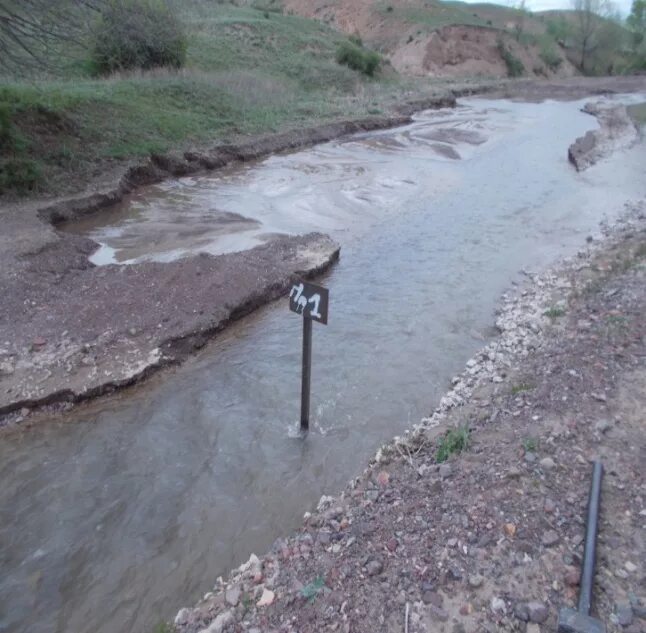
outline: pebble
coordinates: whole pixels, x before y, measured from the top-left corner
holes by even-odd
[[[539,625],[534,623],[529,623],[526,628],[526,633],[541,633],[541,630]]]
[[[233,623],[234,619],[233,611],[230,610],[223,613],[219,614],[211,624],[206,628],[199,632],[201,633],[221,633],[228,625]]]
[[[240,598],[241,594],[241,590],[239,586],[233,586],[226,589],[225,599],[228,604],[234,607],[238,605]]]
[[[571,567],[567,567],[564,576],[564,581],[567,586],[574,587],[579,585],[580,581],[580,572],[577,568]]]
[[[380,574],[383,570],[383,563],[378,559],[373,559],[367,563],[366,568],[368,576],[372,576]]]
[[[546,513],[552,513],[555,511],[556,507],[555,502],[549,498],[546,498],[544,504],[544,508],[543,508]]]
[[[257,606],[260,607],[270,606],[274,602],[275,596],[274,592],[270,590],[265,588],[260,599],[257,603]]]
[[[502,613],[506,613],[506,605],[504,600],[498,597],[493,597],[491,600],[491,607],[492,611]]]
[[[611,429],[612,428],[612,424],[607,420],[599,420],[595,425],[595,430],[600,433],[605,433]]]
[[[177,614],[173,623],[177,626],[185,625],[188,621],[190,613],[189,609],[183,607]]]
[[[452,472],[452,466],[449,464],[441,464],[439,468],[439,474],[442,479],[445,479],[451,476]]]
[[[425,604],[429,605],[433,605],[437,607],[442,607],[443,603],[443,599],[441,595],[431,590],[427,590],[422,593],[422,600]]]
[[[524,622],[529,621],[529,613],[528,604],[520,602],[514,606],[514,616],[518,619]]]
[[[540,624],[546,621],[549,613],[547,607],[542,603],[533,601],[527,604],[528,611],[529,617],[529,621],[535,623]]]
[[[618,623],[622,626],[629,626],[633,621],[633,614],[632,607],[630,603],[617,603],[616,608],[616,612]]]
[[[484,577],[478,574],[473,574],[475,575],[470,575],[468,579],[468,584],[472,589],[476,589],[481,587],[484,581]]]
[[[540,466],[545,470],[552,470],[556,465],[553,459],[549,457],[544,457],[546,458],[541,459],[539,463]]]
[[[441,622],[447,622],[449,618],[448,612],[439,607],[435,606],[436,605],[431,605],[430,609],[430,613],[432,618]]]
[[[636,565],[633,563],[629,561],[627,561],[624,565],[625,569],[630,573],[635,573],[638,569]]]
[[[531,452],[527,452],[524,457],[525,461],[529,463],[533,463],[536,461],[536,457],[535,453]]]
[[[542,544],[546,547],[551,547],[559,542],[559,537],[557,533],[553,530],[549,530],[544,533],[542,537]]]

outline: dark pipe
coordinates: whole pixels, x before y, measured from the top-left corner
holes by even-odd
[[[594,462],[588,505],[585,546],[578,607],[579,614],[590,615],[596,559],[596,544],[600,506],[601,483],[603,475],[603,467],[600,461]]]

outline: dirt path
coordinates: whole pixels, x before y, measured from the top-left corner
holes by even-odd
[[[643,537],[646,518],[646,444],[644,440],[646,291],[646,203],[635,206],[604,240],[546,274],[528,276],[527,286],[503,301],[497,324],[502,334],[472,359],[433,415],[410,435],[382,448],[367,470],[337,498],[323,498],[316,512],[306,514],[300,532],[277,543],[262,560],[254,556],[226,580],[221,580],[197,607],[180,611],[174,624],[180,633],[342,631],[346,633],[400,632],[555,631],[558,607],[575,604],[581,563],[585,510],[592,458],[600,457],[605,464],[595,610],[611,631],[646,632],[646,544]],[[438,451],[446,442],[445,429],[469,429],[467,449],[438,464]]]

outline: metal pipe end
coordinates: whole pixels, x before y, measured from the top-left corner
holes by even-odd
[[[571,608],[562,608],[559,614],[558,623],[558,633],[606,633],[606,625],[598,619],[588,615],[583,614],[576,610]]]

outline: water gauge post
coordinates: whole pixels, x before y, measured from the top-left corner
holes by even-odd
[[[301,281],[293,286],[289,295],[289,305],[292,312],[302,315],[303,319],[303,345],[302,368],[301,407],[300,427],[302,431],[307,431],[309,426],[311,379],[312,339],[312,322],[316,321],[325,325],[328,321],[329,289],[305,281]]]

